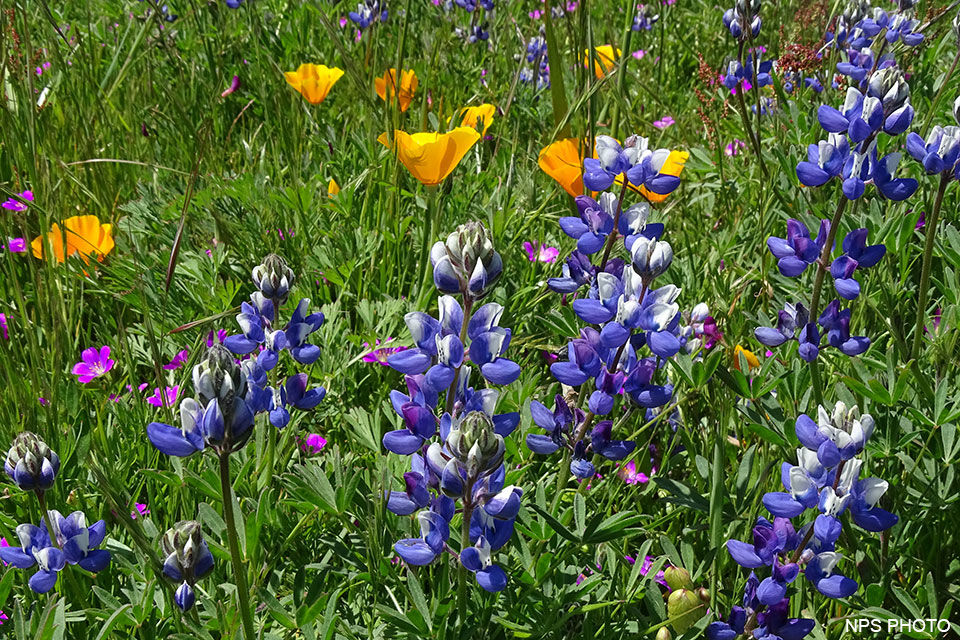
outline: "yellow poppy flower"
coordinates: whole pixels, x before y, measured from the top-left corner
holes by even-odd
[[[419,83],[414,70],[404,70],[401,74],[398,98],[402,113],[408,110]],[[396,69],[392,68],[383,75],[383,78],[375,78],[375,89],[377,94],[382,100],[387,101],[388,90],[391,98],[397,94],[396,73]]]
[[[484,104],[479,106],[463,108],[460,112],[460,126],[467,126],[478,130],[481,136],[485,136],[488,129],[492,123],[497,108],[491,104]],[[454,118],[450,118],[451,124]]]
[[[672,150],[665,161],[659,172],[661,174],[679,177],[689,156],[689,152]],[[668,196],[654,193],[641,186],[639,191],[649,202],[656,203],[664,201]]]
[[[582,177],[583,168],[578,139],[571,138],[557,141],[542,149],[539,154],[538,165],[545,173],[556,181],[570,196],[575,197],[584,193]]]
[[[336,181],[332,177],[328,184],[328,197],[333,197],[340,193],[340,188]]]
[[[112,224],[101,224],[98,218],[93,215],[70,217],[64,221],[65,231],[55,222],[47,236],[53,250],[53,254],[58,263],[63,263],[67,257],[79,254],[85,263],[89,265],[89,256],[95,256],[100,262],[115,246],[112,236]],[[31,242],[33,256],[42,259],[44,250],[44,236],[39,236]]]
[[[759,360],[755,354],[739,345],[736,345],[734,352],[734,356],[733,364],[734,368],[740,371],[740,355],[742,354],[747,363],[749,369],[759,368],[760,364]]]
[[[453,170],[472,146],[480,139],[480,134],[473,128],[460,126],[444,134],[433,132],[424,132],[409,134],[398,129],[394,133],[393,147],[400,161],[416,179],[426,186],[435,186],[444,180]],[[390,149],[391,143],[386,132],[377,139],[382,144]]]
[[[309,63],[299,65],[297,72],[285,72],[285,79],[293,88],[300,92],[305,99],[312,104],[319,104],[323,102],[333,86],[345,72],[337,67],[329,68],[324,65],[317,65]]]
[[[594,65],[594,71],[597,79],[603,79],[607,73],[613,70],[616,66],[616,62],[621,56],[622,51],[609,45],[595,46]],[[590,55],[589,50],[585,50],[583,59],[585,67],[589,66]]]

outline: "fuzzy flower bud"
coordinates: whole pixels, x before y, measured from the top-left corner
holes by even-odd
[[[486,414],[480,411],[474,411],[467,414],[460,423],[458,427],[452,430],[446,443],[452,454],[465,465],[468,475],[474,475],[497,467],[502,461],[505,447],[502,436],[496,434],[493,422]]]
[[[223,407],[232,406],[235,397],[243,397],[246,392],[246,378],[240,366],[236,363],[234,355],[223,345],[216,344],[208,350],[204,359],[193,368],[193,381],[196,393],[202,405],[206,406],[211,400],[217,399]]]
[[[868,89],[868,95],[881,100],[885,114],[889,114],[903,106],[909,98],[909,86],[904,78],[901,70],[894,66],[879,69],[870,79]]]
[[[276,301],[277,305],[282,305],[286,300],[290,289],[294,283],[296,277],[283,258],[275,254],[270,254],[264,258],[263,262],[252,269],[252,278],[255,285],[265,297]]]
[[[468,222],[460,226],[446,238],[446,242],[436,242],[431,251],[431,259],[434,269],[434,283],[441,292],[451,294],[462,293],[476,299],[480,299],[490,291],[501,275],[503,266],[501,257],[494,247],[492,235],[481,222]]]
[[[175,602],[183,611],[187,611],[194,605],[196,598],[193,588],[196,582],[210,573],[214,565],[214,559],[202,537],[200,522],[194,521],[181,521],[165,533],[161,540],[161,550],[164,556],[163,574],[172,581],[181,583],[175,594]]]
[[[669,267],[672,262],[673,256],[672,248],[668,242],[649,239],[644,236],[640,236],[635,241],[631,250],[631,255],[633,270],[648,285],[657,277],[663,274]]]
[[[40,437],[31,432],[22,432],[15,437],[5,459],[5,471],[22,490],[29,491],[33,490],[40,491],[49,489],[53,484],[60,465],[59,457]]]

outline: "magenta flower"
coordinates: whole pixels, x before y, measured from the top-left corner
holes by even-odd
[[[218,343],[222,344],[227,336],[227,332],[224,328],[215,333],[212,329],[209,333],[206,342],[208,348],[213,346],[215,337]]]
[[[179,387],[175,385],[171,387],[167,386],[162,393],[159,388],[155,388],[153,395],[147,398],[146,401],[153,406],[158,407],[166,406],[167,407],[171,407],[175,406],[176,400],[178,395]]]
[[[8,334],[8,328],[7,319],[4,313],[0,313],[0,331],[2,331],[3,339],[8,340],[9,339]]]
[[[188,359],[188,350],[185,349],[178,352],[171,361],[163,366],[163,369],[168,370],[174,370],[178,369],[185,364]]]
[[[640,49],[633,52],[632,51],[632,55],[635,59],[639,60],[643,58],[647,53],[647,51],[645,50]]]
[[[8,210],[17,212],[26,210],[28,206],[13,198],[11,198],[3,202],[1,206]],[[22,200],[33,202],[34,198],[33,191],[27,190],[17,195]]]
[[[641,575],[646,576],[651,568],[656,558],[649,555],[645,557],[640,570]],[[656,575],[655,579],[657,583],[670,589],[668,583],[666,582],[663,570],[660,570]],[[625,557],[629,564],[634,565],[636,561],[634,557],[627,555]],[[669,564],[664,566],[670,566]]]
[[[239,88],[240,84],[239,77],[234,75],[231,83],[228,88],[221,93],[221,97],[224,98],[232,94]]]
[[[625,466],[618,471],[618,475],[627,485],[646,484],[651,479],[644,473],[638,471],[634,460],[630,460]]]
[[[0,547],[8,547],[10,546],[6,538],[0,537]],[[2,561],[3,566],[8,566],[8,562]]]
[[[555,247],[550,247],[537,243],[532,243],[525,241],[522,246],[527,254],[529,261],[535,261],[547,263],[555,262],[559,255],[559,249]]]
[[[315,454],[320,453],[327,444],[327,440],[318,434],[314,433],[308,435],[305,440],[301,445],[302,450],[311,454]]]
[[[383,366],[387,366],[387,357],[395,353],[407,350],[410,347],[402,346],[395,347],[384,347],[373,349],[362,357],[362,361],[370,363],[376,362]],[[395,338],[389,337],[383,343],[392,342]],[[381,343],[380,339],[376,339],[375,346],[379,347]],[[370,344],[364,341],[363,346],[369,349]]]
[[[26,252],[26,243],[24,238],[8,238],[7,249],[12,253],[22,253]]]
[[[151,513],[146,504],[142,503],[135,503],[135,511],[131,511],[131,519],[136,519],[150,514]]]
[[[659,120],[653,122],[653,126],[661,130],[675,124],[675,120],[671,116],[667,115]]]
[[[85,384],[90,382],[95,379],[102,376],[112,369],[115,364],[114,360],[110,359],[110,348],[107,346],[103,346],[98,349],[94,346],[84,350],[81,355],[82,360],[73,366],[71,373],[78,376],[78,382]]]
[[[345,17],[341,17],[339,21],[339,24],[341,28],[345,27],[347,24],[347,18]]]
[[[746,149],[746,144],[742,140],[736,139],[727,145],[724,152],[726,156],[734,156],[739,154],[741,149]]]

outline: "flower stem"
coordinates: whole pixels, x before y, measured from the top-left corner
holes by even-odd
[[[428,225],[424,236],[419,271],[420,289],[417,296],[418,308],[424,303],[427,292],[431,289],[432,281],[432,276],[429,265],[430,261],[430,252],[437,229],[439,216],[438,197],[438,186],[425,186],[427,193],[427,215]]]
[[[459,337],[461,343],[465,345],[467,335],[468,325],[471,318],[474,300],[465,290],[463,293],[464,300],[462,325]],[[455,369],[454,379],[447,391],[445,407],[445,412],[452,415],[461,371],[463,364]]]
[[[236,529],[234,513],[234,501],[230,477],[229,462],[229,453],[225,452],[219,455],[220,473],[223,509],[223,514],[226,524],[231,557],[234,573],[239,607],[246,640],[256,640],[254,629],[253,618],[250,606],[250,594],[247,582]]]
[[[60,544],[58,538],[52,525],[46,503],[43,491],[39,490],[35,492],[41,509],[43,520],[46,526],[48,535],[52,543],[55,547],[60,548]]]
[[[473,483],[469,478],[464,486],[460,553],[461,555],[470,545],[470,523],[474,506],[472,501]],[[461,563],[458,574],[458,607],[460,624],[462,625],[466,622],[467,608],[467,591],[466,578],[467,570]]]
[[[599,270],[601,272],[605,269],[612,247],[616,240],[618,235],[619,224],[622,208],[628,185],[628,181],[625,173],[621,175],[623,182],[614,219],[612,232],[609,234],[602,258]]]
[[[841,218],[848,202],[847,198],[842,193],[839,202],[832,219],[825,243],[821,251],[821,255],[817,262],[817,269],[809,313],[809,322],[816,323],[819,311],[819,304],[821,292],[826,273],[829,268],[830,258]],[[818,405],[822,403],[823,395],[823,387],[819,372],[818,360],[814,360],[810,363],[811,371],[811,380],[813,387],[815,401]]]
[[[911,352],[911,360],[918,358],[923,335],[927,304],[929,283],[933,251],[939,214],[946,189],[950,181],[951,172],[943,172],[930,217],[925,221],[926,235],[922,266],[921,278],[920,282],[914,340]]]

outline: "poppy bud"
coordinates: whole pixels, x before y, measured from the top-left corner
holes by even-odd
[[[49,489],[53,484],[60,465],[59,458],[40,437],[31,432],[22,432],[15,437],[9,450],[5,462],[5,471],[23,491],[43,491]]]
[[[263,262],[252,270],[252,278],[255,285],[265,297],[276,301],[276,305],[282,305],[286,300],[290,290],[295,280],[295,275],[283,258],[275,254],[270,254],[264,258]]]
[[[656,640],[672,640],[672,635],[667,627],[661,627],[658,631],[656,636]]]

